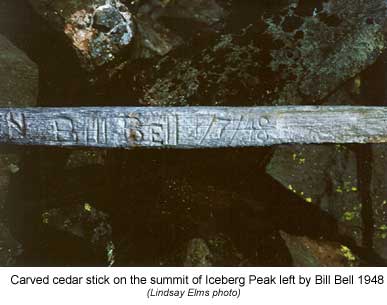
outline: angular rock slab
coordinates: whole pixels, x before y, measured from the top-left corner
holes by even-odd
[[[38,91],[39,74],[37,65],[28,58],[26,54],[17,48],[9,41],[4,36],[0,35],[0,107],[18,107],[35,106],[37,101]],[[12,175],[19,171],[20,161],[20,156],[18,152],[10,153],[4,153],[0,148],[0,266],[9,266],[15,264],[15,258],[22,252],[21,246],[12,236],[7,226],[3,211],[4,204],[9,190],[9,186]]]
[[[347,246],[334,242],[319,240],[314,240],[304,236],[293,236],[281,231],[280,233],[288,248],[292,258],[294,266],[299,267],[349,267],[358,266],[360,262],[359,258],[355,255],[352,252]]]
[[[28,58],[26,54],[14,46],[8,39],[1,35],[0,36],[0,107],[16,107],[35,106],[38,94],[38,88],[39,74],[37,65]]]
[[[109,266],[114,264],[114,245],[111,239],[112,232],[112,228],[109,222],[109,216],[105,213],[98,210],[89,203],[82,204],[78,204],[63,208],[57,208],[46,211],[42,214],[42,222],[46,225],[71,234],[84,240],[98,257],[103,261],[105,261]]]
[[[364,225],[362,219],[362,211],[364,203],[360,191],[358,178],[359,172],[357,159],[355,153],[343,145],[331,145],[327,146],[313,145],[305,146],[298,145],[294,146],[281,146],[277,147],[272,158],[267,167],[266,171],[288,189],[303,198],[307,204],[317,204],[324,211],[330,214],[337,220],[340,233],[353,239],[358,245],[362,245],[363,239]],[[383,259],[387,260],[387,148],[385,144],[372,144],[370,160],[368,160],[371,171],[370,181],[365,181],[369,186],[369,198],[372,209],[372,221],[373,225],[372,236],[372,244],[374,252]]]
[[[225,235],[221,233],[209,236],[205,239],[201,238],[196,238],[192,239],[188,242],[183,265],[185,267],[200,267],[223,266],[237,266],[246,262],[246,260],[241,253],[239,253],[230,239]]]
[[[336,219],[338,224],[338,228],[340,233],[353,239],[358,245],[362,244],[363,235],[362,232],[363,226],[361,214],[362,203],[362,199],[358,190],[358,174],[356,157],[354,153],[343,145],[310,145],[306,146],[296,145],[294,146],[280,146],[276,148],[272,158],[266,168],[267,173],[282,184],[285,188],[303,198],[306,204],[318,205],[324,211],[328,213]]]

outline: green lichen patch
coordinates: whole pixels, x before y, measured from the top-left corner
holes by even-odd
[[[341,244],[340,251],[343,257],[347,260],[349,265],[351,266],[355,266],[358,259],[347,246]]]

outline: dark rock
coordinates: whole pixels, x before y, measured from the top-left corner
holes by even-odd
[[[0,267],[4,267],[13,266],[16,264],[16,258],[23,252],[21,244],[13,238],[6,224],[0,220]]]
[[[293,259],[293,266],[298,267],[349,267],[358,266],[360,262],[359,258],[346,246],[338,243],[321,240],[314,240],[307,237],[293,236],[281,231],[281,236],[285,241]]]
[[[165,17],[180,19],[185,20],[192,20],[203,25],[210,26],[215,24],[224,20],[224,19],[227,14],[225,10],[214,0],[199,0],[195,1],[185,0],[177,0],[173,1],[167,1],[168,4],[164,7],[166,8],[160,12],[160,16]]]
[[[195,238],[189,241],[186,250],[186,255],[184,261],[184,267],[199,267],[222,266],[239,266],[245,264],[242,254],[238,252],[230,239],[223,234],[218,234],[211,237],[205,238]]]
[[[105,165],[106,155],[107,155],[107,151],[102,149],[76,149],[78,150],[73,150],[69,155],[67,162],[66,167],[70,169],[72,168],[76,168],[93,165],[97,165],[101,166]]]
[[[202,239],[198,238],[194,239],[193,239],[188,243],[187,248],[186,259],[185,257],[184,266],[187,267],[208,267],[212,266],[211,259],[211,253],[206,242]]]
[[[153,0],[128,3],[120,0],[87,0],[67,1],[29,0],[39,14],[48,20],[50,24],[60,32],[64,32],[69,39],[78,56],[83,67],[88,71],[92,72],[101,67],[113,69],[127,60],[131,61],[135,59],[162,56],[184,43],[184,39],[162,23],[160,19],[192,19],[198,23],[206,25],[207,30],[214,23],[218,22],[224,18],[225,14],[222,8],[214,1],[161,1]]]
[[[376,61],[385,46],[382,30],[385,19],[385,2],[381,0],[363,1],[316,1],[321,9],[300,10],[309,14],[297,14],[297,8],[309,4],[295,0],[286,5],[280,5],[268,15],[258,11],[256,19],[261,21],[247,27],[238,34],[223,34],[199,53],[188,50],[181,56],[166,56],[157,64],[148,70],[140,72],[141,80],[136,83],[136,90],[142,91],[138,95],[144,105],[194,105],[201,104],[222,105],[297,104],[318,103],[335,91],[338,87]],[[129,66],[123,73],[132,73],[133,69]],[[365,22],[369,17],[376,21],[371,24]],[[330,18],[338,18],[341,22],[332,22]],[[122,79],[128,79],[121,74]]]
[[[32,106],[36,104],[38,92],[38,85],[39,77],[37,65],[28,58],[25,53],[16,48],[12,43],[7,40],[4,36],[0,35],[0,107],[19,107]]]
[[[293,192],[305,200],[305,204],[317,205],[324,211],[330,214],[337,220],[340,233],[353,239],[358,245],[362,245],[362,219],[361,215],[362,201],[359,190],[358,183],[357,160],[355,154],[345,146],[341,145],[296,145],[294,146],[281,146],[276,148],[272,158],[268,164],[266,169],[267,173],[280,182],[284,187]]]
[[[39,76],[36,64],[30,60],[27,56],[4,37],[0,34],[0,107],[18,107],[35,106],[37,101]],[[21,164],[21,157],[18,151],[9,152],[1,151],[0,154],[0,266],[7,266],[14,265],[18,256],[22,253],[22,245],[13,238],[7,224],[8,220],[6,219],[4,209],[5,201],[8,195],[12,176],[19,172]]]
[[[198,55],[191,58],[181,59],[172,57],[164,59],[155,66],[155,71],[151,72],[153,75],[152,79],[147,79],[140,102],[146,105],[181,105],[210,104],[214,105],[221,104],[236,104],[245,97],[244,103],[251,103],[259,100],[262,88],[260,86],[261,82],[258,73],[253,73],[259,70],[262,64],[259,56],[260,50],[254,47],[252,43],[248,43],[241,44],[235,43],[233,36],[229,35],[224,35],[211,47],[205,50]]]
[[[376,253],[379,258],[386,259],[385,227],[387,222],[384,196],[387,183],[385,175],[385,148],[383,144],[364,146],[347,146],[343,145],[327,146],[306,146],[280,147],[276,149],[267,169],[268,173],[298,195],[316,203],[322,210],[327,212],[336,219],[341,234],[354,240],[356,244]],[[353,104],[357,101],[364,103],[366,98],[364,94],[364,85],[367,81],[364,72],[352,79],[326,99],[327,103],[332,105]]]
[[[42,214],[42,222],[47,225],[54,228],[71,234],[83,240],[90,246],[97,257],[101,258],[101,261],[105,261],[105,264],[110,266],[114,264],[115,260],[115,248],[112,239],[112,229],[109,223],[109,218],[107,214],[98,210],[88,203],[85,203],[81,205],[75,205],[67,207],[52,209],[47,211]]]
[[[11,178],[11,176],[17,173],[20,169],[20,155],[17,153],[1,153],[0,156],[0,209],[2,208],[6,199]]]
[[[170,51],[183,44],[183,40],[177,35],[169,29],[164,26],[160,23],[155,21],[148,18],[142,17],[137,20],[137,26],[138,34],[136,47],[133,49],[132,59],[148,58],[152,58],[156,56],[163,56],[170,52]]]
[[[107,32],[111,31],[115,27],[120,25],[124,20],[123,16],[119,13],[121,12],[115,8],[111,6],[104,6],[99,9],[95,11],[93,18],[93,27],[100,30],[100,31]]]
[[[16,264],[17,257],[22,253],[22,246],[12,235],[9,229],[8,225],[8,221],[5,215],[5,208],[4,210],[5,201],[8,195],[10,183],[11,176],[15,174],[19,171],[20,161],[20,156],[16,153],[12,154],[10,153],[6,154],[2,153],[0,156],[0,266],[11,266]]]
[[[276,71],[280,72],[281,65],[286,67],[281,78],[285,77],[286,84],[279,93],[278,99],[284,103],[299,103],[303,101],[307,103],[317,102],[326,97],[335,90],[338,86],[354,76],[376,61],[385,46],[382,31],[386,14],[386,5],[384,1],[376,0],[366,2],[362,0],[352,1],[343,0],[335,1],[314,1],[310,2],[294,0],[290,2],[287,12],[279,21],[269,17],[265,20],[269,27],[268,32],[278,40],[282,41],[289,49],[297,51],[297,56],[289,56],[285,48],[271,51],[272,62],[271,67]],[[283,28],[287,25],[289,17],[293,19],[297,17],[302,19],[302,23],[297,23],[290,31]],[[373,18],[376,22],[372,24],[366,24],[366,18]],[[287,81],[289,74],[294,75],[294,81]],[[299,32],[304,33],[299,40]]]
[[[213,25],[224,20],[226,13],[222,7],[214,0],[208,1],[188,1],[184,0],[170,1],[160,1],[155,0],[151,1],[144,1],[139,7],[136,14],[137,18],[136,20],[138,29],[137,44],[131,58],[151,58],[157,56],[164,56],[174,49],[182,45],[186,42],[192,40],[192,36],[198,35],[202,32],[213,31]],[[181,31],[182,28],[186,28],[189,21],[191,30],[187,33]]]
[[[372,171],[370,185],[370,197],[372,205],[371,204],[373,215],[373,234],[372,239],[374,251],[383,259],[387,261],[387,194],[387,148],[385,144],[371,145],[372,159]]]
[[[231,238],[224,234],[219,233],[214,235],[207,238],[207,243],[209,248],[211,252],[211,260],[213,266],[243,266],[247,265],[248,260],[235,245]]]
[[[48,20],[53,27],[62,32],[68,37],[79,58],[81,63],[85,69],[92,71],[116,60],[121,54],[130,45],[135,33],[135,28],[133,18],[127,7],[121,2],[117,0],[92,0],[64,1],[30,0],[30,2],[38,13]]]
[[[193,151],[170,151],[161,152],[141,151],[121,152],[124,161],[112,169],[113,195],[109,200],[110,215],[115,218],[112,224],[116,236],[115,241],[117,248],[117,265],[180,266],[186,261],[189,241],[195,239],[201,239],[198,243],[194,242],[193,249],[197,246],[206,253],[205,246],[212,253],[205,261],[215,266],[227,266],[244,265],[245,256],[236,243],[238,236],[234,237],[228,231],[238,227],[237,221],[242,217],[234,211],[247,206],[259,206],[249,193],[241,195],[232,188],[239,188],[241,183],[238,179],[247,169],[240,167],[240,158],[247,155],[246,152],[226,151],[221,153],[211,150],[202,152],[206,157]],[[230,217],[235,217],[235,226],[231,222]],[[113,160],[119,160],[117,151]]]

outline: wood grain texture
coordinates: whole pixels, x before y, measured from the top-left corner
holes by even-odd
[[[387,107],[317,106],[283,106],[279,107],[119,107],[73,108],[0,108],[0,143],[27,145],[74,146],[132,148],[179,148],[183,149],[227,147],[253,147],[297,143],[387,143]]]

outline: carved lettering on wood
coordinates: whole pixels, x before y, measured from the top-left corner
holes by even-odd
[[[122,148],[141,147],[168,147],[188,149],[195,148],[228,147],[249,147],[293,143],[387,143],[387,107],[317,106],[281,106],[279,107],[180,107],[104,107],[82,108],[46,108],[0,109],[0,143],[27,145],[83,146],[98,147],[118,147]]]
[[[7,113],[6,118],[7,123],[8,127],[8,137],[11,139],[25,138],[27,130],[26,126],[26,122],[24,114],[21,112],[13,112],[11,111]]]
[[[126,138],[126,140],[130,143],[138,144],[142,142],[144,139],[144,133],[142,129],[142,124],[139,118],[130,116],[129,117],[124,119],[124,131]]]
[[[69,117],[63,117],[59,118],[56,118],[53,122],[53,127],[55,138],[56,141],[61,142],[72,142],[76,143],[78,142],[78,138],[74,125],[73,119]]]
[[[107,122],[105,118],[91,117],[93,118],[86,118],[85,123],[85,130],[84,134],[86,143],[106,144],[108,140],[108,131]]]

